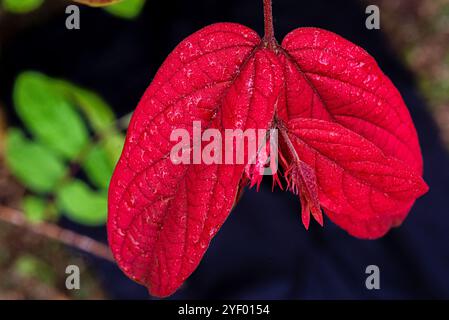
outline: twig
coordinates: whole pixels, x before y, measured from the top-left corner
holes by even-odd
[[[22,228],[29,230],[36,234],[52,239],[83,251],[110,261],[114,261],[108,246],[91,238],[60,227],[54,224],[48,223],[47,222],[33,223],[28,222],[23,213],[17,210],[0,205],[0,221]]]
[[[79,3],[90,6],[95,7],[103,7],[118,3],[122,1],[123,0],[73,0],[74,2]]]

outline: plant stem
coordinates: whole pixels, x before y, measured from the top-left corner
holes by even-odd
[[[291,155],[296,163],[300,163],[300,159],[289,137],[285,129],[284,128],[280,128],[279,131],[280,131],[282,136],[284,139],[285,143],[286,143]]]
[[[264,39],[268,44],[270,46],[275,45],[276,41],[274,35],[273,19],[272,12],[272,0],[263,0],[264,12]]]
[[[55,224],[45,222],[37,223],[32,223],[28,222],[23,213],[17,210],[0,205],[0,221],[23,228],[37,234],[60,242],[67,245],[89,253],[96,256],[110,261],[114,261],[108,246],[89,237],[81,235],[69,230],[61,228]]]

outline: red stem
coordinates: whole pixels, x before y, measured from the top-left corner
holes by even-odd
[[[264,36],[264,40],[270,45],[275,44],[276,41],[274,35],[273,21],[272,10],[272,0],[263,0],[264,12],[264,32],[265,32]]]

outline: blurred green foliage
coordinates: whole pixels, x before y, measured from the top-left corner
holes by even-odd
[[[117,17],[125,19],[134,19],[139,15],[143,8],[146,0],[123,0],[117,3],[112,4],[102,9]],[[45,0],[1,0],[1,5],[6,11],[17,14],[23,14],[28,13],[40,7]]]
[[[23,199],[23,210],[30,221],[54,220],[60,213],[79,223],[92,226],[105,224],[107,214],[107,190],[113,170],[124,143],[124,136],[116,126],[116,118],[112,109],[104,100],[95,93],[65,81],[48,77],[41,73],[30,71],[21,74],[17,77],[14,87],[13,99],[16,112],[26,128],[26,132],[18,128],[9,128],[6,140],[6,161],[7,165],[16,178],[28,188],[30,194]],[[85,182],[76,177],[81,173],[89,180]]]
[[[43,0],[2,0],[1,6],[7,11],[14,13],[20,14],[27,13],[36,9],[41,6],[41,4],[45,1]]]
[[[55,275],[51,267],[48,265],[41,259],[32,255],[24,254],[18,258],[15,262],[14,271],[20,276],[24,278],[28,278],[35,279],[39,280],[46,284],[50,285],[54,284],[55,280]]]
[[[9,130],[6,140],[7,158],[6,156],[7,164],[15,176],[32,191],[39,193],[49,192],[57,187],[57,183],[64,177],[65,171],[63,161],[51,150],[38,142],[34,142],[25,138],[24,134],[21,130],[13,128]]]
[[[62,186],[57,192],[57,206],[65,212],[66,216],[73,220],[85,225],[100,225],[105,223],[107,215],[107,191],[99,192],[92,192],[88,185],[79,180],[73,180]]]
[[[22,204],[25,215],[31,223],[37,223],[46,220],[50,220],[57,217],[57,210],[55,206],[50,204],[47,204],[45,200],[40,197],[35,196],[31,195],[27,195],[23,200],[23,204]]]
[[[32,72],[28,72],[18,76],[16,81],[13,96],[17,113],[26,126],[39,142],[45,144],[56,153],[66,158],[72,158],[78,154],[88,142],[88,133],[87,128],[81,117],[74,109],[71,101],[67,99],[63,92],[55,88],[54,84],[43,75],[39,73]]]
[[[139,15],[145,3],[145,0],[125,0],[118,3],[109,6],[105,8],[106,11],[118,17],[120,17],[126,19],[133,19]]]

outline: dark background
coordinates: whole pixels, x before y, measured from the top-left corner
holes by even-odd
[[[425,105],[416,88],[413,75],[404,67],[390,48],[382,31],[370,31],[365,28],[365,8],[357,1],[315,0],[311,1],[273,0],[275,32],[279,41],[290,31],[298,27],[309,26],[321,27],[337,33],[364,48],[375,57],[381,67],[400,90],[413,117],[420,139],[424,160],[424,177],[430,188],[430,192],[417,201],[403,225],[380,240],[369,241],[353,238],[326,219],[324,229],[313,223],[308,232],[301,223],[299,198],[279,190],[271,194],[271,181],[266,179],[259,193],[248,190],[212,243],[199,267],[172,298],[280,299],[377,298],[449,298],[449,218],[448,214],[449,200],[449,160]],[[247,25],[262,34],[262,0],[184,0],[172,1],[148,0],[143,13],[136,20],[128,21],[117,19],[98,9],[81,7],[81,30],[65,30],[65,16],[63,12],[42,24],[38,24],[5,41],[0,68],[0,99],[12,106],[10,94],[16,75],[25,70],[37,70],[54,77],[63,78],[95,90],[111,104],[120,116],[132,111],[160,65],[169,52],[185,37],[204,26],[216,22],[232,21]],[[114,264],[88,256],[110,298],[149,298],[146,289],[126,278]],[[381,277],[381,290],[367,290],[365,286],[365,268],[372,264],[379,266]],[[107,237],[103,229],[85,228],[63,220],[64,226],[103,240]],[[11,108],[7,108],[8,121],[13,124],[17,123]]]

